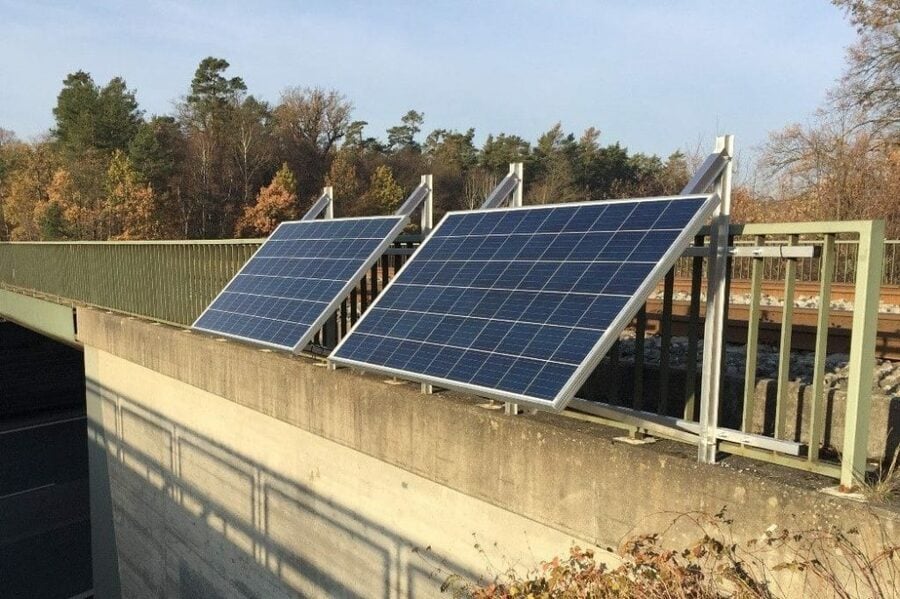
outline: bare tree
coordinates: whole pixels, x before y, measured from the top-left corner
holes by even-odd
[[[291,87],[282,93],[279,105],[274,109],[275,125],[282,155],[286,157],[298,180],[298,194],[302,197],[313,194],[322,181],[329,168],[331,156],[336,144],[347,134],[353,107],[352,103],[337,91],[318,88]]]
[[[900,135],[900,3],[896,0],[833,0],[834,4],[846,11],[852,24],[856,26],[860,38],[848,51],[848,68],[842,81],[841,87],[836,90],[835,97],[839,103],[860,108],[865,116],[859,121],[858,126],[871,125],[876,131],[884,132],[893,137]]]

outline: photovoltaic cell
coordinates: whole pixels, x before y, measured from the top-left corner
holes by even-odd
[[[335,363],[362,367],[501,399],[560,409],[568,402],[719,202],[715,196],[680,196],[672,197],[449,213],[332,354]]]
[[[408,217],[400,216],[335,219],[285,222],[280,225],[194,323],[193,328],[278,348],[299,351],[305,348],[309,341],[331,315],[361,277],[381,255],[406,224]]]

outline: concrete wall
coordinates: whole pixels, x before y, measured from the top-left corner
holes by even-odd
[[[108,518],[97,531],[117,548],[117,575],[95,583],[99,596],[114,595],[118,586],[125,597],[289,597],[298,596],[407,597],[438,595],[440,585],[453,573],[471,577],[514,566],[533,566],[543,557],[566,552],[574,537],[237,404],[89,346],[85,350],[91,442],[103,448],[108,490],[103,488],[103,472],[92,481],[112,499],[112,540]]]
[[[92,492],[109,499],[112,515],[93,510],[95,538],[112,535],[118,559],[106,561],[111,590],[119,583],[124,596],[266,597],[271,596],[422,596],[433,592],[449,571],[471,576],[495,574],[514,564],[525,569],[566,550],[571,542],[615,546],[627,533],[662,527],[675,513],[699,510],[712,513],[728,505],[737,539],[757,537],[772,524],[800,529],[832,525],[860,526],[864,534],[900,538],[897,515],[821,494],[800,475],[771,479],[751,471],[696,464],[689,452],[660,447],[632,447],[610,442],[615,432],[596,424],[548,414],[510,416],[478,406],[483,401],[450,392],[423,397],[412,384],[396,386],[347,370],[331,372],[307,360],[151,323],[91,310],[79,310],[79,337],[85,346],[92,453]],[[431,546],[427,559],[413,549]]]

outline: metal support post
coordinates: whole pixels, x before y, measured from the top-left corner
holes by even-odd
[[[884,249],[884,220],[866,222],[859,235],[852,329],[842,455],[841,464],[841,490],[850,491],[865,474],[868,443],[869,422],[877,329],[879,299]]]
[[[717,137],[715,152],[721,153],[728,161],[721,175],[715,183],[721,202],[715,213],[710,230],[710,245],[707,302],[704,342],[700,412],[700,429],[698,448],[698,460],[702,463],[715,463],[718,440],[718,412],[721,387],[721,376],[723,356],[726,276],[728,236],[729,229],[733,155],[733,135]]]
[[[523,207],[524,189],[524,169],[522,161],[517,163],[511,163],[509,172],[517,178],[518,182],[512,196],[511,206],[516,207]]]
[[[433,197],[433,175],[430,174],[421,176],[421,185],[427,188],[427,195],[422,205],[420,226],[422,235],[424,235],[432,230],[434,226]]]
[[[523,206],[524,192],[524,180],[523,176],[524,170],[523,163],[518,162],[516,163],[511,163],[509,167],[509,176],[515,178],[516,185],[512,192],[510,200],[510,206],[515,207],[519,207]],[[504,402],[504,412],[508,415],[517,415],[519,412],[519,406],[511,402]]]
[[[319,215],[324,213],[324,218],[330,219],[334,218],[333,203],[333,186],[325,186],[323,190],[322,194],[304,215],[300,220],[307,221],[316,219]]]
[[[486,197],[479,208],[484,209],[491,209],[499,207],[512,195],[511,205],[516,206],[522,206],[523,198],[523,167],[522,163],[510,163],[509,172]]]
[[[396,215],[406,216],[410,216],[418,207],[422,206],[423,224],[427,213],[433,222],[433,210],[430,208],[433,194],[433,190],[431,186],[431,175],[423,175],[419,184],[395,212]]]
[[[324,219],[334,219],[334,203],[333,186],[328,186],[324,187],[323,193],[328,199],[327,203],[325,207]]]

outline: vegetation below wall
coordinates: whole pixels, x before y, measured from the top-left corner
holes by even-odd
[[[454,596],[478,599],[553,598],[738,599],[773,599],[793,596],[888,599],[900,596],[900,546],[886,542],[874,545],[864,539],[858,530],[827,529],[794,531],[774,525],[754,539],[743,543],[735,541],[731,528],[733,521],[723,510],[716,515],[684,514],[674,520],[671,527],[659,534],[645,534],[626,539],[617,550],[609,549],[611,556],[596,556],[592,550],[572,547],[568,556],[555,558],[542,564],[538,570],[523,576],[512,571],[503,573],[486,583],[469,584],[453,573],[447,577],[443,589]],[[671,542],[676,530],[682,535],[694,533],[696,540],[686,545]]]

